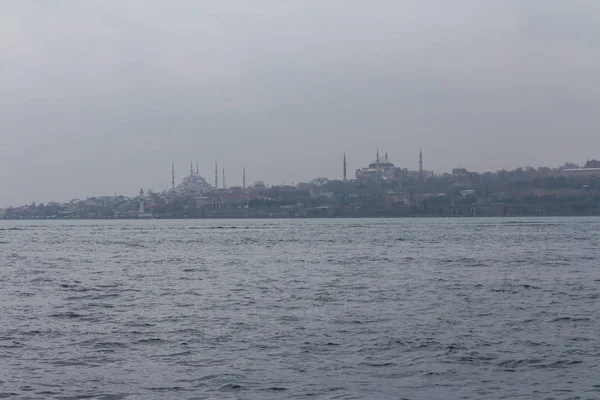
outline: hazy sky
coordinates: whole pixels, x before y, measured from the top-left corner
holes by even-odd
[[[318,176],[340,177],[343,152],[347,153],[350,173],[374,159],[377,147],[398,165],[416,169],[419,147],[424,149],[425,167],[441,173],[459,165],[480,171],[529,165],[559,165],[568,160],[578,162],[600,156],[600,6],[599,0],[268,0],[159,1],[151,0],[3,0],[0,15],[0,205],[56,200],[115,193],[133,195],[141,188],[160,190],[170,186],[172,160],[176,163],[177,181],[189,171],[190,159],[211,182],[215,160],[225,167],[228,185],[241,184],[241,168],[246,164],[249,181],[260,179],[273,184],[305,181]]]

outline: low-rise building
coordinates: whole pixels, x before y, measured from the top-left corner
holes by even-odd
[[[569,177],[600,177],[600,168],[577,168],[575,169],[562,169],[560,172],[560,176]]]

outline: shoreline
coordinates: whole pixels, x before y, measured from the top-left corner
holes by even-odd
[[[133,217],[127,218],[18,218],[0,219],[0,221],[117,221],[121,220],[125,221],[140,220],[138,221],[173,220],[301,220],[324,219],[437,219],[455,219],[496,218],[571,218],[594,217],[600,217],[600,214],[579,213],[577,214],[521,214],[499,215],[409,215],[397,216],[391,215],[354,215],[350,216],[346,215],[320,216],[224,216],[199,217],[195,216],[185,217],[171,217],[137,218]]]

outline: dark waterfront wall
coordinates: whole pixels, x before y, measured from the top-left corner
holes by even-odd
[[[152,218],[159,219],[260,219],[283,218],[404,218],[427,217],[453,218],[472,217],[504,217],[519,216],[528,217],[577,216],[600,216],[600,207],[594,204],[590,205],[580,204],[569,205],[527,204],[498,204],[496,205],[450,205],[424,209],[422,207],[408,206],[380,208],[350,207],[339,206],[316,208],[281,208],[277,207],[256,209],[236,208],[230,209],[208,210],[198,209],[175,213],[154,214]],[[89,220],[116,219],[140,219],[135,216],[117,218],[107,217],[56,217],[46,218],[32,217],[10,218],[5,219],[37,220],[42,219],[74,219]]]

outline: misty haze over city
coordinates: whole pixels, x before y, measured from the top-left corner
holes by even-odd
[[[397,165],[417,169],[419,148],[423,149],[426,169],[444,173],[459,165],[477,171],[526,166],[558,166],[567,161],[582,163],[599,155],[600,87],[596,76],[600,62],[600,2],[569,0],[521,1],[440,0],[424,1],[202,1],[182,0],[174,2],[112,0],[84,1],[36,1],[4,0],[0,17],[0,206],[116,193],[134,195],[141,189],[165,190],[171,186],[171,162],[175,163],[178,180],[188,173],[190,160],[209,181],[216,161],[227,170],[229,185],[240,185],[245,165],[249,182],[259,179],[272,184],[306,181],[318,177],[341,178],[343,152],[347,154],[349,172],[373,161],[377,147]]]
[[[484,399],[599,398],[600,264],[600,0],[0,0],[0,398],[123,399]]]

